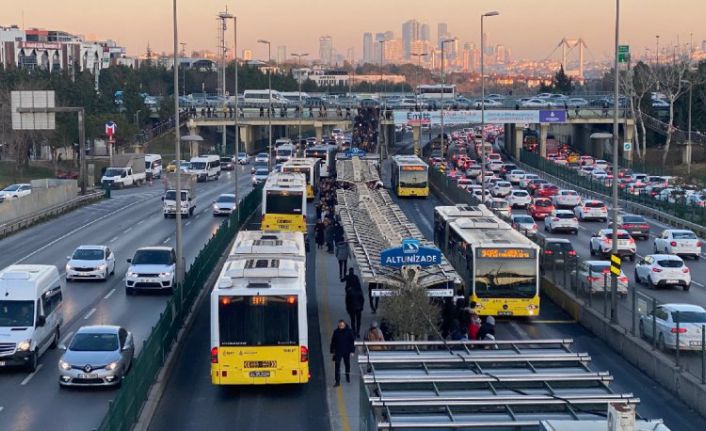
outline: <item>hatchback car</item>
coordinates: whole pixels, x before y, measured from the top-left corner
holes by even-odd
[[[508,202],[513,208],[525,208],[531,203],[532,199],[528,192],[524,190],[514,190],[505,198]]]
[[[220,158],[220,162],[221,170],[227,171],[231,171],[235,169],[235,164],[233,160],[233,157],[227,156],[221,156]]]
[[[268,177],[270,172],[267,168],[257,168],[252,175],[252,185],[254,186],[263,183],[267,180]]]
[[[628,231],[633,238],[646,240],[649,238],[650,230],[650,226],[645,218],[642,215],[628,214],[618,215],[618,224],[619,228]]]
[[[237,160],[238,164],[243,165],[247,165],[249,162],[249,157],[247,153],[243,152],[239,152],[237,156]]]
[[[106,281],[109,276],[114,274],[115,268],[115,257],[111,249],[106,246],[100,245],[84,245],[77,248],[72,255],[67,256],[68,261],[65,268],[65,276],[67,281],[82,279],[96,279]]]
[[[613,233],[612,229],[602,229],[591,236],[589,247],[591,256],[599,255],[605,257],[609,256],[612,251],[612,247]],[[618,230],[617,235],[617,253],[619,256],[623,256],[633,261],[636,253],[636,246],[635,241],[626,230]]]
[[[580,204],[582,199],[577,191],[571,190],[561,189],[552,199],[554,204],[559,208],[573,208]]]
[[[541,197],[545,197],[550,198],[557,194],[559,190],[558,186],[549,183],[545,183],[540,185],[534,191],[534,196]]]
[[[539,175],[534,174],[524,174],[519,180],[518,185],[522,188],[527,188],[531,180],[540,179]]]
[[[269,155],[266,153],[258,153],[255,157],[255,163],[259,163],[257,162],[264,163],[268,163],[269,161]]]
[[[511,183],[507,181],[497,181],[491,191],[492,195],[496,197],[500,197],[504,198],[511,193],[513,189]]]
[[[610,271],[611,265],[610,261],[592,260],[588,260],[580,263],[577,269],[577,277],[580,287],[588,294],[603,293],[607,290],[610,291],[611,287],[611,275]],[[627,295],[628,291],[628,279],[621,269],[620,275],[618,277],[617,292],[621,295]]]
[[[552,266],[559,267],[576,260],[577,254],[570,240],[563,238],[553,238],[543,238],[540,242],[542,249],[542,253],[540,257],[540,268],[544,270],[552,268]]]
[[[640,316],[639,327],[639,333],[642,338],[655,339],[659,350],[676,349],[677,345],[677,333],[679,338],[679,350],[702,350],[702,326],[706,324],[706,310],[701,306],[689,304],[664,304],[656,307],[654,311]],[[679,324],[677,329],[677,319]]]
[[[235,194],[221,194],[214,202],[212,206],[213,216],[223,215],[229,215],[233,213],[237,206]]]
[[[671,229],[665,229],[659,237],[654,240],[654,253],[674,254],[680,256],[688,256],[698,260],[700,256],[702,243],[693,231],[689,230]]]
[[[130,265],[125,276],[126,294],[131,295],[138,290],[164,290],[171,291],[175,285],[176,255],[173,248],[164,246],[156,246],[152,247],[144,247],[137,250],[132,258],[127,260]]]
[[[555,208],[550,199],[546,198],[534,198],[531,204],[527,208],[529,214],[536,220],[543,219],[552,212]]]
[[[574,213],[580,221],[595,220],[606,222],[608,219],[608,211],[605,203],[599,200],[587,200],[574,208]]]
[[[510,216],[510,221],[513,228],[522,233],[526,236],[532,236],[536,235],[538,229],[537,225],[535,221],[531,216],[524,214],[514,214]]]
[[[59,346],[65,351],[58,363],[59,373],[59,385],[64,386],[115,386],[119,385],[131,366],[134,355],[134,342],[132,334],[121,326],[97,325],[80,327],[67,346]]]
[[[524,170],[517,169],[511,171],[506,175],[506,179],[512,183],[514,185],[518,185],[521,179],[526,173]]]
[[[655,254],[646,256],[635,265],[635,283],[646,283],[650,288],[665,287],[682,287],[685,291],[689,290],[691,283],[691,276],[690,271],[681,258],[674,255]]]
[[[509,217],[511,212],[510,204],[504,199],[498,198],[489,198],[485,203],[488,207],[488,208],[504,217]]]
[[[568,210],[554,210],[544,218],[544,227],[545,231],[552,233],[562,231],[571,233],[577,236],[579,228],[579,222],[573,213]]]
[[[13,184],[6,187],[0,191],[0,201],[20,198],[28,195],[32,193],[32,188],[31,184]]]

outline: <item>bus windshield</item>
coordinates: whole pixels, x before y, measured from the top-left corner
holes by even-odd
[[[303,196],[301,192],[287,192],[268,190],[266,193],[266,212],[274,214],[302,214]]]
[[[296,298],[281,296],[225,296],[220,298],[219,303],[218,321],[220,346],[290,346],[299,344],[298,323],[298,307]]]
[[[478,258],[475,261],[475,293],[480,298],[533,298],[537,293],[537,280],[536,259]]]
[[[399,175],[399,183],[400,187],[417,188],[423,188],[427,187],[427,174],[426,170],[405,170],[401,167]]]

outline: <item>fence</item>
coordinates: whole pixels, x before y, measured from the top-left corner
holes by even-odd
[[[176,288],[148,338],[144,342],[140,353],[134,360],[131,371],[122,382],[121,388],[117,393],[114,400],[110,402],[108,411],[97,430],[102,431],[129,431],[136,421],[145,402],[150,388],[175,341],[176,337],[184,322],[198,295],[204,288],[209,289],[205,284],[223,253],[243,224],[258,207],[261,199],[261,187],[255,187],[240,203],[239,220],[236,213],[223,221],[216,232],[201,249],[186,274],[183,283]]]
[[[607,197],[613,195],[610,181],[592,179],[592,177],[579,175],[578,171],[569,167],[557,164],[534,153],[523,150],[521,154],[520,161],[561,180],[579,187]],[[706,225],[706,208],[687,204],[684,199],[676,199],[671,202],[666,200],[659,200],[648,193],[635,194],[625,189],[619,189],[619,199],[649,207],[659,213],[664,213],[688,222],[702,226]]]

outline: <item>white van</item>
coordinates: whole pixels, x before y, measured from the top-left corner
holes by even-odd
[[[202,156],[195,157],[190,160],[190,166],[189,173],[196,175],[197,181],[202,182],[210,180],[216,180],[219,178],[221,170],[220,163],[220,157],[216,155],[204,155]]]
[[[279,148],[280,146],[288,144],[292,144],[292,140],[289,138],[283,137],[285,138],[280,138],[276,139],[275,144],[275,148]]]
[[[162,170],[162,160],[161,155],[157,154],[145,154],[145,166],[146,178],[149,179],[151,178],[156,179],[161,178]]]
[[[65,286],[64,278],[60,276],[57,266],[49,265],[24,264],[9,266],[0,271],[0,368],[7,366],[24,366],[30,371],[36,370],[40,356],[50,348],[56,348],[60,338],[60,328],[63,324],[62,301],[62,293]]]
[[[244,90],[243,101],[245,105],[257,105],[265,107],[269,105],[271,100],[272,106],[282,106],[289,105],[289,101],[282,96],[278,91],[265,89],[265,90]]]

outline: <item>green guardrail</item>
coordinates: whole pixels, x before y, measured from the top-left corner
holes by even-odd
[[[229,244],[246,221],[260,205],[262,186],[258,186],[247,195],[240,203],[239,220],[236,213],[223,221],[216,232],[202,248],[189,268],[181,285],[177,286],[149,336],[144,342],[140,354],[133,360],[132,368],[125,378],[113,401],[110,402],[108,411],[96,431],[129,431],[137,420],[143,405],[147,399],[148,392],[174,343],[177,335],[198,295],[204,289],[208,289],[206,282]]]
[[[596,180],[589,176],[580,176],[577,170],[555,163],[532,152],[522,150],[520,161],[534,168],[547,173],[559,179],[577,186],[608,197],[612,196],[612,189],[610,181]],[[678,199],[673,202],[659,200],[647,193],[634,194],[626,189],[619,189],[619,199],[642,205],[689,222],[702,226],[706,225],[706,208],[688,204],[685,199]]]

